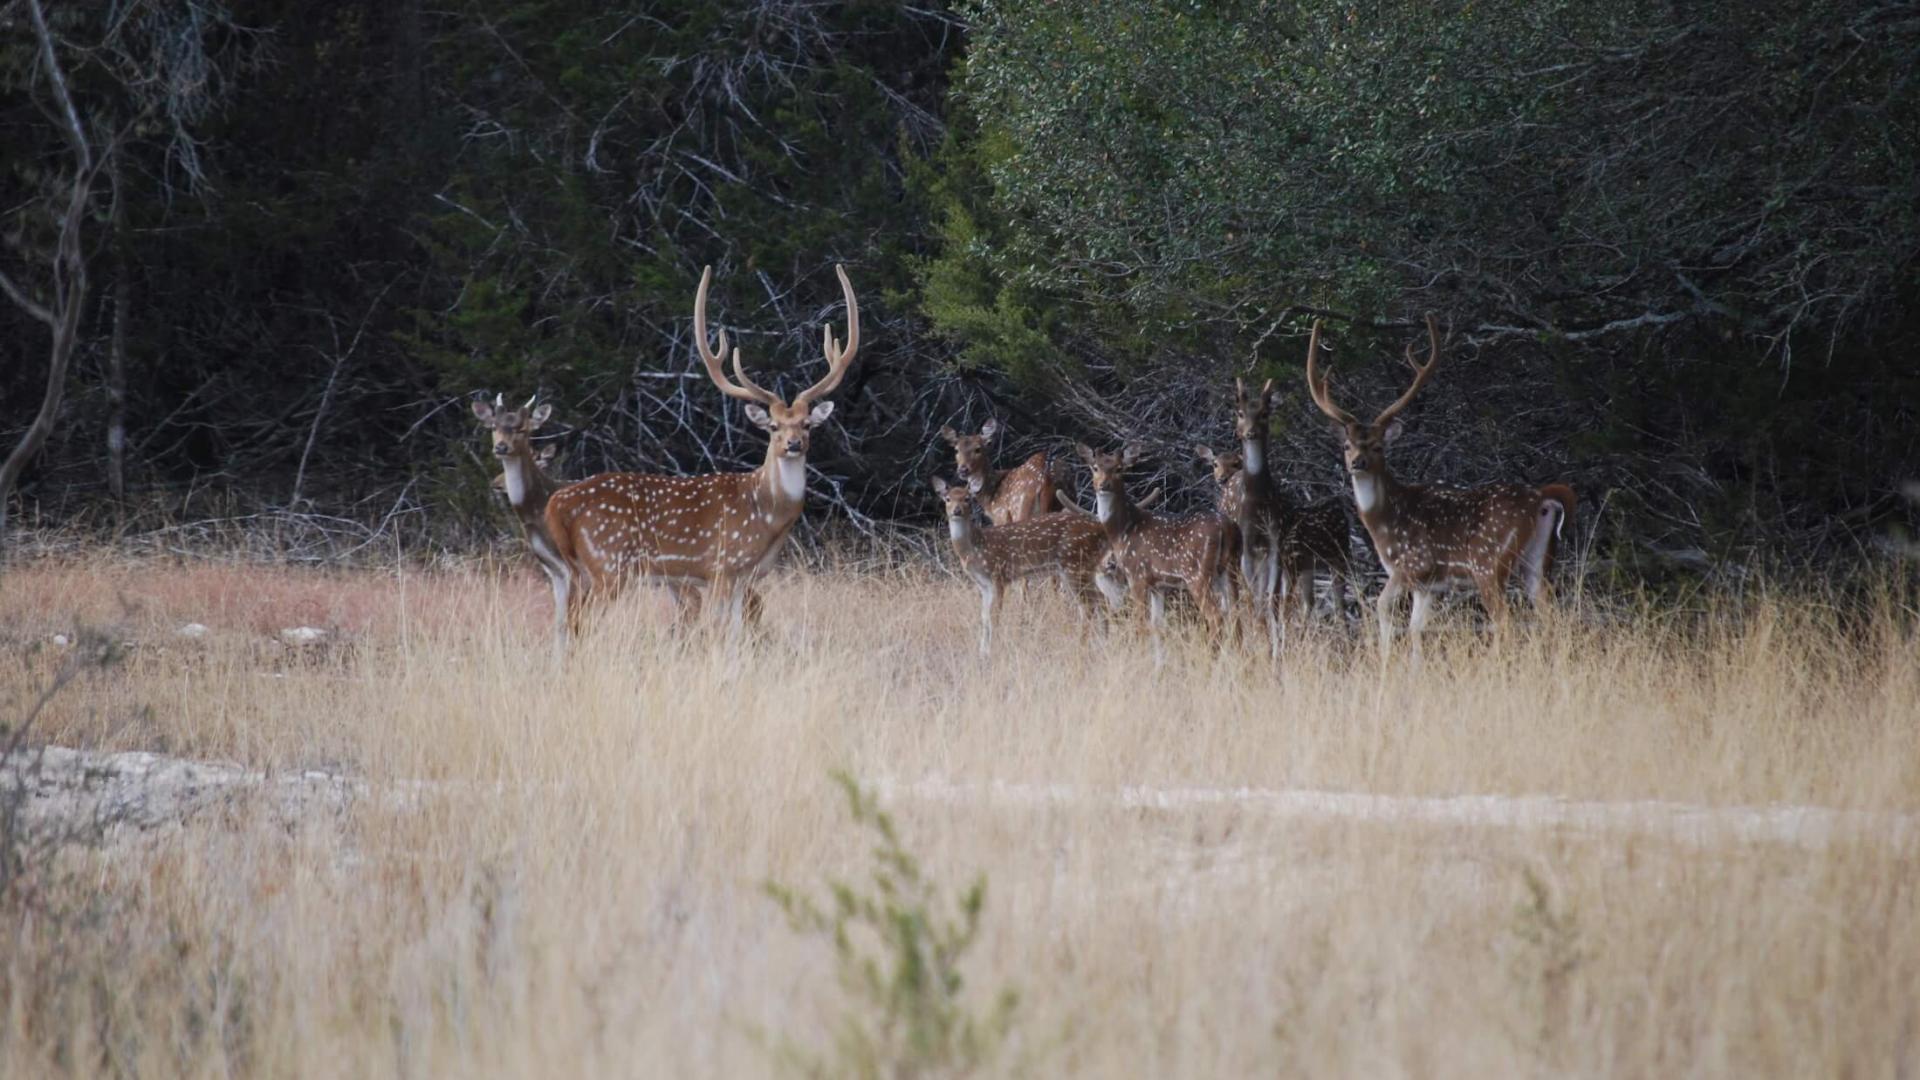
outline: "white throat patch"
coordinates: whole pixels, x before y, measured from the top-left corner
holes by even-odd
[[[961,520],[949,518],[950,538],[956,541],[964,540],[967,535],[967,523]]]
[[[1264,472],[1264,462],[1263,449],[1258,440],[1249,439],[1243,442],[1243,470],[1250,475],[1258,475]]]
[[[1358,510],[1364,514],[1372,511],[1378,503],[1378,480],[1370,475],[1355,474],[1352,478],[1352,483]]]
[[[804,458],[793,458],[781,457],[776,460],[776,480],[780,491],[788,500],[799,501],[804,499],[806,483],[806,467]]]
[[[1112,516],[1114,501],[1112,493],[1101,491],[1096,493],[1096,515],[1098,520],[1103,523],[1107,522]]]
[[[522,457],[516,455],[505,459],[503,465],[506,490],[510,504],[517,509],[525,505],[528,489],[528,479],[526,475],[528,464]]]

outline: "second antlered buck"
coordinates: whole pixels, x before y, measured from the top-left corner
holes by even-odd
[[[750,472],[678,477],[625,473],[604,475],[567,487],[553,497],[547,511],[548,528],[564,558],[591,577],[595,589],[636,576],[707,589],[707,601],[737,634],[749,609],[751,581],[771,567],[804,507],[811,430],[831,416],[834,402],[822,400],[840,384],[857,354],[860,312],[845,269],[835,266],[847,308],[848,331],[845,343],[837,342],[829,325],[822,330],[827,373],[788,402],[747,377],[737,349],[731,350],[732,380],[722,368],[730,346],[723,330],[717,353],[712,349],[706,327],[706,304],[713,271],[705,269],[695,297],[693,330],[698,352],[712,381],[725,395],[745,401],[747,419],[769,433],[764,463]]]
[[[1430,349],[1426,363],[1416,361],[1410,343],[1404,359],[1415,375],[1408,390],[1367,424],[1333,403],[1327,387],[1327,373],[1316,365],[1322,323],[1315,321],[1309,340],[1306,377],[1315,404],[1336,424],[1344,443],[1344,457],[1359,514],[1390,577],[1377,602],[1383,654],[1392,641],[1391,613],[1402,593],[1413,593],[1409,632],[1416,657],[1434,594],[1455,581],[1471,581],[1496,627],[1504,626],[1507,615],[1504,588],[1515,573],[1535,606],[1545,604],[1556,541],[1576,502],[1572,488],[1563,484],[1535,486],[1502,483],[1465,488],[1399,483],[1388,470],[1385,451],[1403,430],[1398,415],[1432,376],[1440,356],[1439,330],[1431,313],[1426,319]]]
[[[974,519],[974,507],[981,497],[977,478],[964,487],[935,476],[931,484],[943,503],[955,554],[962,568],[982,593],[981,654],[990,653],[995,620],[1009,583],[1034,576],[1053,576],[1080,607],[1084,626],[1089,625],[1096,595],[1117,606],[1122,597],[1120,585],[1100,570],[1109,543],[1104,528],[1090,517],[1067,510],[982,529]]]

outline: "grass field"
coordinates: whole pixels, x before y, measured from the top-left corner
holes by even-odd
[[[125,655],[71,683],[35,721],[33,742],[227,761],[276,776],[317,769],[354,781],[357,797],[296,822],[236,795],[174,826],[22,848],[24,863],[0,903],[0,1075],[757,1076],[814,1064],[829,1074],[950,1075],[974,1061],[985,1075],[1903,1076],[1920,1064],[1920,670],[1911,598],[1842,605],[1799,594],[1675,609],[1589,606],[1493,645],[1449,608],[1421,669],[1381,664],[1366,635],[1321,631],[1278,664],[1178,643],[1163,668],[1132,634],[1080,631],[1053,589],[1011,596],[991,663],[975,655],[977,593],[934,569],[783,571],[766,584],[768,633],[744,650],[666,636],[663,602],[644,594],[610,616],[561,664],[549,654],[547,591],[527,567],[327,571],[95,556],[20,564],[0,580],[0,719],[15,722],[73,652],[48,640],[104,626]],[[870,882],[876,833],[851,821],[834,769],[874,789],[945,902],[985,875],[978,939],[957,957],[963,988],[861,994],[826,936],[791,924],[765,883],[825,899],[828,881]],[[992,1024],[957,1061],[903,1026],[927,1008],[987,1015],[1003,990],[1018,991],[1002,1037]],[[1854,811],[1838,830],[1689,830],[1672,822],[1791,806]],[[1620,821],[1501,811],[1538,795],[1641,809]],[[1455,796],[1488,796],[1466,820],[1395,810]],[[294,649],[274,636],[298,624],[329,629],[326,644]],[[1305,792],[1392,795],[1375,813]],[[850,944],[886,958],[884,939],[856,927]],[[852,1031],[881,1032],[860,1060]]]

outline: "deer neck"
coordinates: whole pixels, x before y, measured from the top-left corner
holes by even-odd
[[[975,494],[976,499],[983,503],[990,503],[995,498],[1002,482],[1011,470],[1000,470],[989,465],[982,475],[980,485]]]
[[[1096,516],[1110,537],[1117,537],[1124,533],[1138,521],[1141,514],[1122,485],[1114,491],[1096,491]]]
[[[1255,484],[1265,483],[1267,464],[1267,437],[1264,431],[1259,431],[1242,440],[1243,474]]]
[[[758,471],[759,477],[758,487],[776,510],[797,516],[804,503],[806,488],[806,461],[804,456],[789,457],[782,454],[770,442],[764,463]]]
[[[1357,509],[1363,521],[1368,523],[1385,521],[1391,513],[1394,502],[1393,495],[1400,489],[1384,466],[1378,474],[1350,477]]]
[[[505,458],[502,462],[506,492],[510,503],[517,516],[527,521],[538,521],[543,519],[547,503],[556,486],[527,455],[516,453]]]
[[[949,531],[955,553],[962,567],[971,572],[977,569],[982,561],[979,530],[978,526],[970,516],[961,518],[948,518]]]

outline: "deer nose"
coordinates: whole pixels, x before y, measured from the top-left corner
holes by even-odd
[[[506,444],[500,443],[495,443],[493,449],[493,453],[498,457],[504,457],[509,455],[510,449]]]
[[[804,448],[799,438],[789,438],[787,441],[787,448],[789,452],[796,452]]]

